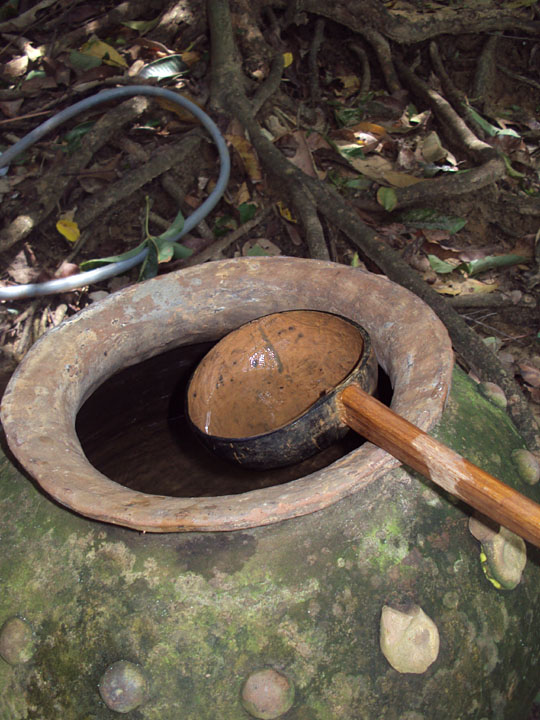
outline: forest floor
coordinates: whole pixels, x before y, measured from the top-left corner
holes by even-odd
[[[470,177],[476,166],[438,111],[409,87],[390,90],[376,53],[345,26],[305,14],[286,26],[281,15],[268,12],[263,29],[241,11],[242,2],[232,21],[241,48],[246,89],[255,100],[257,118],[265,138],[308,177],[337,192],[357,218],[455,310],[481,338],[522,391],[532,414],[540,420],[540,335],[539,312],[540,264],[540,42],[537,36],[515,31],[442,36],[402,48],[403,77],[414,70],[427,88],[442,96],[452,88],[469,108],[477,136],[504,159],[505,171],[460,193],[447,194],[441,181]],[[155,270],[160,274],[208,260],[255,255],[315,256],[381,273],[384,269],[339,227],[319,212],[315,231],[309,230],[311,215],[275,181],[238,118],[230,116],[213,96],[211,37],[193,1],[191,13],[176,18],[173,31],[160,3],[123,2],[122,17],[112,14],[115,2],[70,3],[50,2],[26,3],[24,14],[10,1],[1,8],[0,143],[4,150],[61,109],[108,86],[150,83],[178,91],[211,114],[226,138],[232,158],[232,174],[223,198],[209,216],[180,241],[191,253],[188,259],[163,258]],[[99,124],[114,108],[96,108],[62,126],[30,148],[0,178],[4,230],[0,238],[0,289],[77,274],[83,261],[126,253],[151,236],[160,236],[180,211],[186,216],[199,206],[215,183],[219,164],[215,149],[193,116],[159,102],[129,103],[127,118]],[[139,268],[103,282],[54,295],[0,301],[0,393],[15,367],[41,334],[89,305],[139,280]],[[171,148],[170,161],[149,182],[144,169],[165,148]],[[256,49],[263,37],[275,56]],[[121,185],[127,173],[132,180],[128,194]],[[31,217],[31,224],[22,232],[20,217]],[[458,361],[474,375],[475,371],[458,353]]]
[[[466,172],[471,165],[432,110],[404,91],[389,93],[372,57],[344,26],[305,17],[305,23],[289,27],[280,35],[283,63],[281,81],[260,112],[263,130],[289,161],[311,177],[335,188],[362,220],[459,312],[520,384],[536,417],[540,415],[540,346],[538,312],[540,85],[534,78],[540,62],[540,44],[536,38],[506,33],[498,37],[497,57],[505,59],[477,106],[486,141],[506,154],[508,173],[474,192],[450,197],[436,195],[416,206],[394,209],[399,192],[436,179]],[[33,229],[4,250],[0,281],[3,286],[37,282],[78,272],[81,261],[124,253],[144,240],[147,220],[153,235],[162,233],[180,208],[186,216],[203,201],[218,172],[215,149],[188,114],[150,102],[144,110],[116,132],[82,168],[77,165],[87,135],[104,112],[100,107],[58,129],[25,153],[0,180],[3,214],[10,223],[28,208],[41,208]],[[4,32],[0,130],[5,148],[65,106],[116,81],[153,83],[175,89],[203,107],[210,105],[210,42],[208,33],[195,34],[187,21],[170,48],[154,36],[153,22],[136,14],[106,28],[100,36],[85,30],[92,19],[106,17],[107,2],[48,13],[18,31]],[[232,154],[233,170],[225,196],[211,215],[181,242],[195,253],[188,259],[160,263],[159,274],[205,260],[244,255],[281,254],[302,257],[313,255],[295,211],[266,172],[237,119],[214,113]],[[2,374],[6,378],[39,336],[71,314],[138,279],[138,269],[105,282],[58,295],[0,303]],[[441,36],[437,50],[458,92],[469,94],[487,35]],[[194,136],[196,152],[111,205],[110,198],[124,172],[136,175],[159,150],[187,135]],[[324,238],[330,260],[382,272],[337,228],[323,219]],[[410,50],[410,62],[436,90],[441,80],[422,66],[427,49],[420,44]],[[258,67],[249,72],[253,87],[269,69]],[[247,32],[242,14],[232,16],[236,33]],[[68,34],[74,40],[58,44],[57,37]],[[60,175],[59,190],[47,198]],[[81,215],[92,220],[76,223]]]

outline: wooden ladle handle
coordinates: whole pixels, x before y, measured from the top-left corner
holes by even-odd
[[[344,389],[339,395],[341,418],[348,426],[376,445],[385,450],[447,491],[540,548],[540,506],[478,467],[401,417],[356,385],[351,385]]]

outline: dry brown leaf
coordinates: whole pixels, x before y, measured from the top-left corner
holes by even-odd
[[[258,158],[250,142],[242,136],[238,135],[226,135],[225,137],[235,150],[238,155],[245,170],[253,183],[262,182],[262,174]]]
[[[393,171],[393,165],[391,161],[378,155],[374,155],[367,158],[353,158],[349,160],[350,164],[359,172],[373,180],[379,181],[383,181],[385,173]]]
[[[529,385],[535,388],[540,388],[540,369],[528,364],[522,363],[518,363],[520,374],[525,382]]]
[[[251,196],[246,182],[243,182],[239,187],[234,196],[234,203],[236,206],[240,205],[244,203],[250,202]]]
[[[280,141],[285,141],[289,140],[289,149],[295,153],[293,155],[287,154],[289,161],[309,176],[314,178],[318,178],[318,176],[310,149],[307,144],[304,131],[299,130],[293,132],[288,136],[284,136]]]
[[[29,283],[35,281],[39,274],[39,269],[30,266],[27,255],[24,249],[15,256],[7,268],[7,271],[9,275],[15,282],[23,284]]]
[[[452,296],[470,294],[485,294],[493,292],[498,289],[498,284],[496,283],[491,284],[483,283],[473,278],[461,279],[458,278],[447,282],[435,283],[434,288],[438,293]]]
[[[420,182],[424,182],[424,179],[413,176],[405,173],[402,173],[392,170],[383,173],[383,178],[386,182],[395,187],[407,187],[416,184]]]
[[[21,106],[24,101],[24,98],[10,101],[0,101],[0,110],[5,116],[9,118],[13,118],[17,116]]]

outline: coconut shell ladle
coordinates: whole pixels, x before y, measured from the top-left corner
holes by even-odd
[[[211,349],[194,372],[187,391],[187,415],[195,433],[203,443],[218,455],[252,468],[271,468],[298,462],[332,443],[351,429],[492,519],[540,547],[540,506],[486,472],[398,415],[371,395],[377,383],[377,364],[367,332],[354,322],[334,314],[315,311],[287,311],[258,318],[228,334]]]

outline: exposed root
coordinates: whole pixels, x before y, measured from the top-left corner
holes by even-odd
[[[509,412],[531,449],[540,449],[540,435],[526,401],[514,380],[476,334],[440,295],[436,292],[366,225],[334,190],[305,174],[289,163],[281,153],[264,135],[252,115],[250,104],[242,88],[241,69],[235,61],[234,44],[228,4],[220,0],[208,0],[207,10],[211,35],[213,61],[212,72],[212,98],[227,112],[238,119],[247,131],[263,165],[274,179],[291,191],[308,193],[313,198],[317,208],[334,226],[339,228],[360,251],[380,268],[389,278],[411,290],[431,306],[447,327],[456,350],[468,365],[482,378],[499,384],[507,396]],[[406,79],[428,97],[438,110],[444,106],[443,117],[451,116],[454,123],[456,117],[464,124],[448,103],[416,80],[408,68],[400,69]],[[484,157],[494,158],[493,148],[480,141],[471,145]],[[492,160],[492,170],[500,171],[500,160]]]

